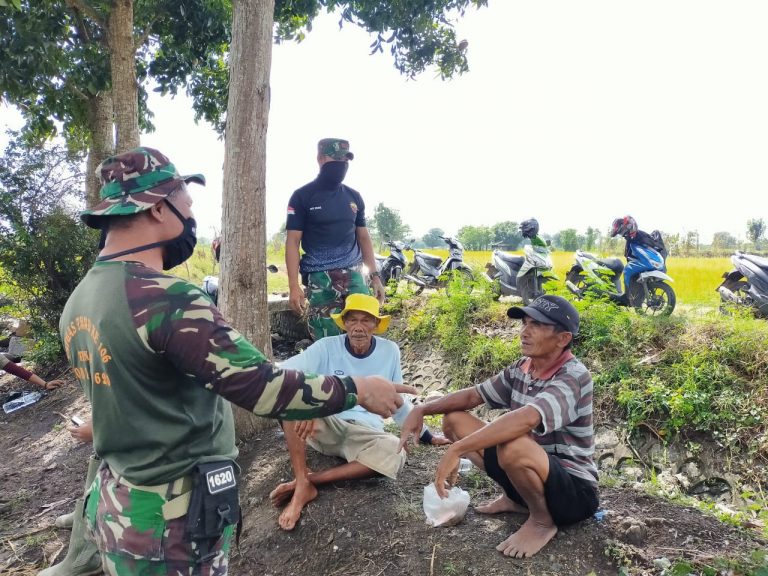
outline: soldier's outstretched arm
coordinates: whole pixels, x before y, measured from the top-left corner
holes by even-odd
[[[358,379],[360,386],[350,377],[326,376],[278,368],[242,335],[227,324],[218,310],[201,290],[187,281],[157,273],[155,277],[136,279],[142,286],[128,286],[129,296],[138,334],[149,348],[162,355],[190,379],[190,385],[201,385],[257,415],[288,420],[301,420],[322,417],[343,411],[362,401],[364,406],[380,414],[396,410],[402,401],[393,384],[382,379]],[[131,298],[131,291],[138,296]]]

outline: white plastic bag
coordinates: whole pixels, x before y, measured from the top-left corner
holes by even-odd
[[[427,523],[433,527],[442,526],[451,526],[460,522],[464,517],[469,506],[470,498],[469,493],[456,486],[452,487],[448,492],[448,496],[443,499],[437,493],[434,483],[431,483],[424,487],[423,508],[427,519]]]

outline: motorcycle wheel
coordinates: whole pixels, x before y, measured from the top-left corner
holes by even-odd
[[[647,282],[648,293],[647,297],[643,291],[640,296],[632,298],[633,305],[638,313],[646,315],[659,316],[667,316],[671,314],[675,307],[676,303],[676,296],[671,286],[663,282],[655,282]],[[642,291],[642,287],[638,285],[639,290],[638,292]]]
[[[463,268],[459,268],[451,271],[447,274],[448,280],[446,284],[446,294],[451,295],[455,289],[456,292],[468,294],[472,291],[474,283],[474,276],[471,271]]]

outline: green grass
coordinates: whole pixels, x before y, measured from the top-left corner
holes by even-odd
[[[209,275],[218,276],[220,271],[219,265],[214,259],[209,245],[198,245],[189,260],[183,264],[171,270],[169,274],[188,280],[197,286],[201,285],[204,277]],[[268,293],[282,293],[288,291],[288,278],[286,273],[284,257],[284,250],[281,246],[280,250],[274,251],[270,248],[268,252],[266,265],[273,264],[278,267],[278,272],[267,276],[267,287]]]

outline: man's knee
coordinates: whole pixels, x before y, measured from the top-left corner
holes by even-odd
[[[444,435],[448,438],[453,441],[460,439],[460,434],[459,432],[460,428],[459,424],[464,412],[451,412],[443,415],[442,424],[442,430]]]
[[[535,442],[527,436],[523,436],[514,440],[500,444],[497,448],[497,455],[500,466],[506,471],[515,470],[532,466],[534,461],[534,456]]]

